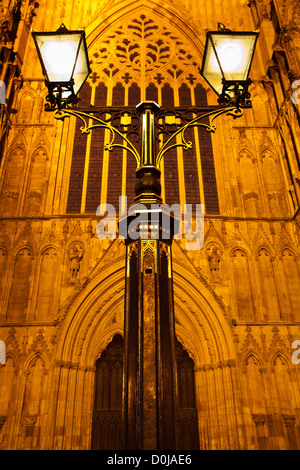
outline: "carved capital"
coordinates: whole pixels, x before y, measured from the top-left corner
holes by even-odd
[[[0,432],[3,427],[6,421],[7,417],[5,416],[0,416]]]
[[[259,413],[255,414],[252,415],[254,421],[256,425],[256,426],[263,425],[264,425],[265,421],[265,414]]]
[[[38,417],[38,415],[34,415],[30,416],[29,415],[25,416],[25,422],[26,426],[34,426],[36,424]]]
[[[295,417],[294,415],[286,414],[282,414],[282,417],[284,425],[288,427],[289,426],[295,426]]]

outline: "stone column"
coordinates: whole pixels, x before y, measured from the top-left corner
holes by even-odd
[[[264,428],[265,420],[265,415],[262,413],[257,413],[252,415],[253,417],[254,422],[256,426],[258,439],[259,447],[260,450],[264,450],[267,449],[266,445],[266,441]]]

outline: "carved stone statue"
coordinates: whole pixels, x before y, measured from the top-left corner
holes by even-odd
[[[79,244],[76,244],[70,251],[69,258],[71,262],[70,264],[70,268],[71,278],[73,278],[73,279],[77,277],[80,269],[80,263],[82,259],[83,255],[83,251]]]
[[[219,277],[220,261],[221,259],[219,250],[216,246],[212,246],[212,247],[208,249],[207,254],[208,254],[208,258],[209,266],[211,274],[211,281],[214,282],[221,282],[220,275]]]

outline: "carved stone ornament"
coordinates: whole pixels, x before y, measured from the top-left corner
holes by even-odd
[[[82,246],[78,243],[74,242],[70,247],[69,252],[70,269],[69,276],[71,282],[78,280],[81,266],[81,261],[83,257],[83,250]]]
[[[4,416],[0,416],[0,430],[2,429],[6,421],[6,418],[8,417]]]
[[[261,413],[257,413],[259,414],[255,414],[251,415],[253,416],[254,423],[255,421],[256,426],[260,425],[264,425],[265,421],[265,415]]]
[[[282,416],[283,422],[285,426],[295,426],[295,417],[294,415],[286,414],[282,414]]]
[[[211,276],[211,281],[215,283],[221,283],[221,280],[219,272],[220,270],[220,265],[221,257],[219,248],[215,245],[211,245],[207,250],[207,254],[209,265]]]
[[[25,417],[25,422],[26,426],[32,426],[36,424],[38,417],[37,415],[29,416],[29,415]]]

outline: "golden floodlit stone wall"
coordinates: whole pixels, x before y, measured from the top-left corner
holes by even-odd
[[[163,106],[216,104],[216,96],[199,73],[203,55],[206,29],[216,30],[219,22],[233,30],[261,30],[251,70],[252,109],[245,109],[242,117],[235,120],[228,116],[216,119],[216,133],[194,130],[192,151],[182,149],[165,156],[162,168],[162,192],[166,203],[205,204],[204,245],[200,250],[186,250],[186,240],[173,240],[174,294],[177,338],[194,363],[194,380],[200,449],[300,449],[300,365],[292,343],[300,339],[300,90],[300,8],[298,0],[136,0],[39,0],[1,0],[0,5],[1,25],[1,78],[6,84],[7,102],[1,109],[0,226],[0,339],[7,355],[0,365],[0,449],[91,449],[96,363],[116,335],[123,335],[125,260],[125,246],[120,238],[101,240],[96,235],[98,204],[107,202],[116,203],[118,196],[127,195],[131,205],[135,180],[133,163],[125,151],[117,149],[115,154],[103,150],[105,133],[82,136],[74,118],[58,121],[43,109],[47,92],[30,30],[54,31],[63,23],[69,29],[85,28],[92,73],[82,91],[82,104],[133,106],[146,99],[153,99]]]

